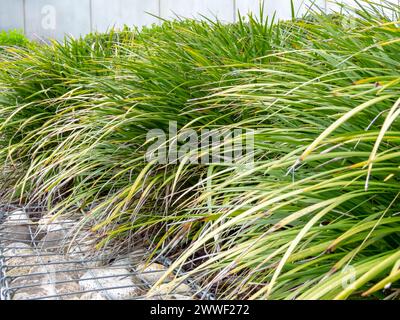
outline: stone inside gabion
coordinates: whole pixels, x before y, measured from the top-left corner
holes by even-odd
[[[81,229],[80,237],[76,237],[74,231],[77,226],[76,220],[68,218],[45,216],[34,222],[24,210],[16,210],[7,214],[0,225],[0,262],[3,266],[0,276],[0,286],[2,299],[23,300],[39,299],[44,300],[111,300],[134,299],[174,299],[182,300],[193,299],[194,295],[193,289],[185,283],[176,287],[169,284],[174,280],[174,275],[168,275],[164,283],[151,291],[150,289],[164,276],[168,269],[160,263],[144,263],[144,250],[140,248],[123,257],[112,257],[112,252],[107,250],[96,252],[92,240]]]

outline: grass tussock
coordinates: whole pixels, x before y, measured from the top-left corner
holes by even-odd
[[[187,20],[169,22],[139,31],[127,29],[49,45],[32,45],[25,49],[7,48],[0,60],[0,125],[4,199],[44,203],[56,214],[79,209],[82,213],[82,223],[92,223],[100,245],[122,245],[135,235],[146,239],[153,250],[150,260],[160,254],[175,258],[171,269],[184,268],[208,290],[215,292],[219,298],[264,299],[338,299],[355,298],[394,299],[399,297],[400,259],[400,121],[400,35],[399,6],[388,3],[375,4],[368,1],[355,8],[342,7],[342,12],[326,14],[315,7],[302,18],[279,22],[263,15],[243,17],[235,24]],[[225,129],[254,130],[254,166],[245,166],[245,160],[233,163],[190,164],[184,155],[179,162],[163,165],[146,161],[149,129],[169,130],[169,121],[177,121],[180,130]]]

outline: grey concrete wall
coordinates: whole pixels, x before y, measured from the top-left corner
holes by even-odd
[[[140,26],[149,25],[160,21],[154,16],[170,19],[176,16],[202,18],[200,17],[216,18],[225,21],[236,21],[238,10],[243,14],[251,11],[258,12],[261,0],[0,0],[0,30],[19,29],[23,30],[29,38],[49,38],[62,39],[66,33],[75,36],[86,34],[92,31],[105,31],[112,27],[121,28],[124,24]],[[278,18],[286,19],[291,17],[291,11],[290,0],[265,0],[265,12],[271,16],[275,11]],[[314,1],[320,7],[324,9],[335,8],[328,0],[294,0],[296,9],[299,14],[305,11],[308,5]],[[341,0],[343,2],[350,3],[354,0]],[[396,3],[400,0],[391,0]]]
[[[91,21],[90,17],[91,5],[90,0],[51,0],[25,0],[24,10],[25,22],[25,32],[28,37],[33,38],[37,36],[48,38],[61,38],[66,32],[74,35],[85,34],[91,32]]]
[[[159,1],[129,0],[92,0],[91,3],[92,30],[105,31],[111,27],[121,28],[125,25],[134,25],[139,27],[156,23],[160,20],[153,16],[159,16]]]
[[[15,29],[24,29],[24,0],[0,0],[0,29],[6,29],[4,30]]]
[[[235,12],[234,1],[230,0],[161,0],[160,13],[163,18],[173,18],[179,16],[194,18],[200,18],[203,16],[210,18],[218,17],[220,20],[227,21],[233,21],[235,16]]]

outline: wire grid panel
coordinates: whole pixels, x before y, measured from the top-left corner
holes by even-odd
[[[38,212],[18,209],[0,208],[0,296],[2,300],[134,300],[151,299],[155,300],[192,299],[210,299],[212,295],[204,294],[196,294],[197,289],[193,281],[171,286],[172,276],[168,277],[165,283],[149,292],[150,288],[157,282],[167,269],[164,265],[159,263],[144,264],[145,250],[138,249],[124,256],[115,256],[111,250],[95,251],[93,243],[89,236],[89,230],[81,229],[77,236],[76,230],[77,222],[73,217],[63,217],[62,219],[42,218]]]

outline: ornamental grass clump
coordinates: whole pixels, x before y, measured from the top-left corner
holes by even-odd
[[[9,31],[2,30],[4,31],[0,31],[0,51],[1,53],[4,49],[4,48],[17,46],[18,47],[26,47],[30,45],[30,42],[26,37],[22,31],[18,30],[7,30]]]
[[[188,272],[176,282],[190,276],[219,298],[262,299],[398,299],[400,270],[400,203],[399,199],[400,115],[400,49],[399,6],[390,3],[376,4],[367,1],[354,8],[341,6],[341,12],[327,14],[314,7],[303,17],[287,21],[275,21],[260,12],[259,17],[241,17],[237,23],[186,20],[170,22],[142,30],[125,30],[52,45],[12,51],[12,58],[1,62],[0,81],[1,134],[3,146],[1,157],[6,176],[3,199],[45,203],[52,212],[59,214],[77,209],[82,212],[82,223],[90,223],[99,247],[106,246],[123,249],[132,241],[145,241],[152,250],[149,260],[165,254],[174,260],[170,270],[182,268]],[[169,132],[171,121],[177,123],[178,133],[188,129],[198,133],[204,129],[249,131],[253,133],[254,148],[250,164],[245,156],[238,162],[192,163],[185,154],[178,161],[165,163],[147,160],[147,150],[153,142],[148,136],[150,130]],[[194,154],[200,159],[203,151],[200,147]]]

